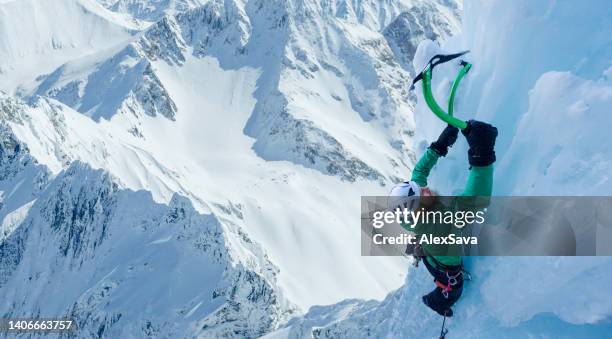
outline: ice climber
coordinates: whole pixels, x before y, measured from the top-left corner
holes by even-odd
[[[435,287],[430,293],[422,297],[423,303],[442,316],[452,316],[453,312],[451,308],[458,300],[462,294],[464,280],[461,248],[457,246],[445,245],[422,244],[408,249],[417,259],[421,259],[427,269],[434,279]],[[466,206],[450,206],[439,201],[435,192],[428,187],[428,176],[440,157],[446,156],[450,147],[454,144],[458,136],[459,128],[448,125],[442,132],[437,140],[431,144],[416,165],[412,173],[411,180],[397,185],[392,189],[390,196],[395,198],[395,206],[401,206],[410,210],[421,209],[449,209],[466,208]],[[492,192],[493,170],[493,164],[496,159],[494,148],[496,138],[498,134],[497,128],[491,125],[480,121],[470,120],[462,133],[466,138],[468,145],[469,176],[461,197],[484,197],[487,203]],[[453,225],[427,224],[417,226],[410,230],[418,234],[428,233],[437,234],[446,234],[457,231],[450,229]],[[469,206],[475,208],[481,208],[485,206]],[[397,204],[398,199],[403,202]]]

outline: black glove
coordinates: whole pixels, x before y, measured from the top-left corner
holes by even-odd
[[[497,128],[489,124],[474,120],[469,120],[466,128],[461,132],[466,138],[469,145],[468,158],[470,165],[475,166],[487,166],[495,162],[496,158],[494,148],[496,138],[498,134]]]
[[[446,156],[448,152],[448,148],[454,144],[457,139],[458,135],[458,128],[454,127],[455,126],[448,125],[442,132],[437,140],[430,145],[430,148],[435,151],[438,155],[442,156]]]

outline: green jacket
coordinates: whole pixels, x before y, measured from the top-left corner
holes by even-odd
[[[469,171],[469,176],[463,192],[460,196],[470,196],[487,197],[487,199],[457,199],[456,204],[444,205],[440,203],[436,205],[434,209],[439,210],[465,210],[483,208],[488,205],[488,198],[492,193],[493,171],[493,165],[481,167],[472,166]],[[422,247],[425,253],[432,255],[437,261],[445,265],[460,265],[461,261],[461,255],[435,255],[438,254],[461,254],[461,245],[435,245],[423,244]],[[434,151],[428,148],[416,165],[413,171],[411,180],[417,183],[419,186],[424,187],[428,185],[427,179],[432,169],[440,156]],[[450,233],[460,234],[461,230],[449,225],[443,225],[426,224],[424,225],[418,225],[412,230],[418,235],[425,233],[431,233],[435,235],[447,235]]]

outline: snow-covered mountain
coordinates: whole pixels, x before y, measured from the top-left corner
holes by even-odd
[[[386,153],[409,153],[408,140],[410,119],[395,112],[410,111],[405,85],[410,78],[398,64],[384,37],[396,44],[405,39],[446,38],[458,26],[451,11],[434,3],[419,3],[401,16],[402,3],[389,2],[386,7],[377,2],[364,3],[354,8],[347,2],[336,3],[336,7],[306,2],[232,2],[224,3],[213,1],[203,6],[164,18],[145,31],[140,38],[119,51],[111,50],[68,63],[43,78],[33,94],[52,97],[95,119],[112,117],[115,113],[161,115],[173,120],[177,109],[173,98],[160,80],[164,66],[182,66],[191,56],[197,60],[214,56],[224,69],[256,68],[262,73],[257,82],[257,104],[244,129],[245,134],[257,139],[253,149],[265,160],[287,160],[353,181],[357,178],[381,180],[390,176],[367,162],[396,165],[398,157],[386,155],[386,159],[361,159],[369,154],[356,154],[375,139],[394,148]],[[356,138],[364,129],[389,130],[382,138]],[[350,117],[322,112],[356,111],[360,114],[355,121],[343,121]],[[140,122],[131,122],[134,134],[141,134]],[[398,51],[402,58],[414,54],[413,50]],[[316,106],[310,96],[323,93]],[[412,27],[430,27],[431,32],[422,32]],[[370,35],[362,36],[354,34],[360,29]],[[166,61],[160,65],[153,65],[159,61]],[[319,20],[302,20],[309,17]]]
[[[120,337],[256,337],[269,332],[312,305],[333,303],[346,298],[381,298],[403,282],[406,269],[402,258],[360,258],[357,213],[361,194],[386,194],[389,184],[404,178],[414,162],[414,102],[407,90],[413,69],[403,61],[412,58],[413,50],[398,48],[402,39],[435,38],[442,41],[458,31],[459,3],[430,1],[270,1],[266,0],[198,1],[48,1],[16,0],[0,2],[2,68],[0,75],[0,113],[2,118],[1,183],[2,192],[0,253],[1,293],[0,313],[7,317],[71,315],[87,336]]]
[[[269,260],[262,249],[250,240],[240,228],[211,214],[199,214],[188,199],[175,194],[167,204],[156,203],[149,192],[124,189],[106,172],[77,161],[70,162],[67,168],[52,176],[47,168],[32,158],[27,145],[19,141],[4,124],[1,153],[2,157],[3,217],[0,250],[0,287],[4,296],[1,306],[3,317],[41,317],[62,314],[76,319],[81,335],[102,337],[201,335],[205,337],[256,337],[267,332],[288,318],[296,309],[276,288],[278,270]],[[21,115],[19,104],[8,98],[3,103],[3,120],[22,122],[33,117]]]
[[[466,57],[474,65],[462,86],[457,108],[457,115],[491,122],[499,128],[494,193],[498,195],[612,195],[612,184],[609,178],[612,149],[608,138],[612,100],[612,51],[608,36],[612,31],[611,10],[606,1],[592,1],[589,6],[578,6],[572,1],[525,1],[466,2],[462,18],[462,33],[439,46],[429,41],[422,41],[415,54],[414,67],[419,70],[434,54],[471,50]],[[598,282],[612,279],[612,259],[608,257],[469,257],[464,259],[473,279],[465,284],[463,297],[454,308],[454,317],[447,320],[448,338],[606,338],[611,335],[612,299],[598,287]],[[433,288],[432,279],[423,267],[410,269],[404,285],[381,301],[348,300],[332,305],[316,307],[265,338],[430,338],[439,336],[443,318],[422,305],[421,297]],[[444,193],[453,193],[461,189],[467,175],[466,146],[461,137],[447,157],[438,163],[430,180],[431,186]],[[423,146],[445,126],[431,114],[420,96],[414,118],[418,126],[417,144]],[[436,68],[434,87],[438,99],[444,98],[458,70],[457,65],[450,63]]]
[[[94,53],[102,49],[109,48],[128,39],[144,27],[144,25],[128,16],[107,10],[94,0],[18,0],[10,1],[2,0],[0,4],[0,90],[14,92],[21,86],[26,86],[38,76],[51,71],[69,60]]]
[[[416,72],[433,53],[471,49],[472,70],[462,85],[456,114],[493,122],[500,128],[496,194],[610,194],[607,131],[611,96],[610,11],[603,0],[580,8],[570,1],[470,2],[443,0],[44,0],[0,0],[0,296],[0,313],[3,317],[74,316],[84,337],[375,337],[435,337],[440,319],[421,306],[420,297],[432,284],[424,270],[408,270],[404,258],[360,257],[358,222],[359,196],[387,194],[390,184],[406,178],[422,149],[444,127],[407,88]],[[511,259],[483,258],[467,262],[474,277],[450,325],[456,336],[600,336],[608,330],[612,302],[593,281],[608,281],[611,262],[606,258]],[[465,178],[465,145],[460,140],[431,177],[441,193],[452,193]],[[435,93],[442,98],[455,74],[451,64],[436,69]]]

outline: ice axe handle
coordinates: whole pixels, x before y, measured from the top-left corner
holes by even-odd
[[[436,102],[431,89],[431,68],[424,69],[422,83],[424,96],[428,106],[436,116],[445,122],[462,130],[467,127],[467,123],[449,114],[442,109]]]

